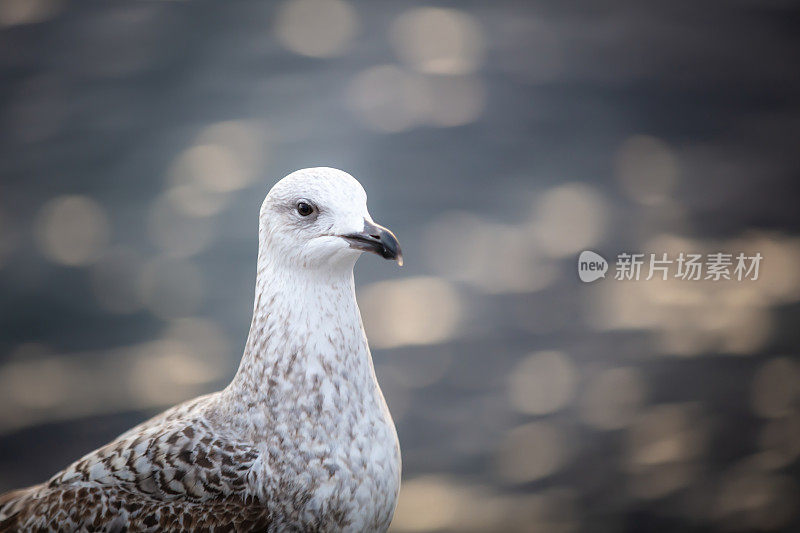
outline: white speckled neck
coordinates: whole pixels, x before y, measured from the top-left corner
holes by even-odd
[[[310,519],[333,505],[347,516],[347,531],[383,531],[388,527],[396,502],[400,479],[400,454],[394,425],[377,382],[355,295],[353,275],[354,257],[323,268],[293,265],[264,251],[269,244],[269,238],[262,240],[253,317],[244,355],[237,374],[223,395],[220,425],[239,438],[253,443],[274,459],[254,465],[251,483],[253,493],[264,500],[274,488],[274,479],[290,480],[309,495],[306,511]]]
[[[335,409],[335,395],[348,404],[360,404],[366,396],[380,395],[355,296],[352,259],[322,268],[291,265],[267,253],[269,237],[261,242],[252,322],[241,364],[227,392],[242,411],[268,411],[271,416],[257,416],[249,419],[251,423],[262,421],[266,425],[272,424],[279,413],[311,408],[310,402],[324,402],[323,408]],[[264,428],[251,426],[257,435]]]

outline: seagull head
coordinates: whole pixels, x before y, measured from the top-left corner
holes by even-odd
[[[260,247],[265,260],[301,268],[324,268],[337,265],[352,267],[359,255],[365,251],[402,264],[402,254],[396,236],[388,229],[375,223],[368,212],[365,191],[358,181],[349,174],[340,170],[324,167],[301,169],[288,175],[275,184],[263,202],[260,213]]]

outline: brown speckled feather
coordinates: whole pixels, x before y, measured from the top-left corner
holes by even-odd
[[[215,433],[206,421],[190,414],[214,404],[215,396],[208,396],[177,407],[133,429],[114,441],[79,460],[44,484],[6,494],[0,504],[0,514],[8,516],[0,525],[0,531],[51,529],[55,524],[59,530],[115,531],[123,526],[136,531],[212,529],[238,531],[268,530],[271,519],[268,506],[245,494],[247,475],[259,454],[254,448]]]

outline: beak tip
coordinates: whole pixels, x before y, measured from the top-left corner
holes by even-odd
[[[364,220],[364,230],[358,233],[343,235],[341,236],[349,242],[351,247],[362,251],[366,251],[377,254],[387,260],[392,260],[397,261],[398,265],[402,267],[404,263],[401,249],[396,237],[390,230],[369,220]]]

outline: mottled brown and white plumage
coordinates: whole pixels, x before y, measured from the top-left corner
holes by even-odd
[[[367,210],[365,192],[352,176],[334,169],[320,168],[295,171],[272,187],[260,211],[258,269],[253,320],[240,368],[229,386],[221,391],[183,403],[145,422],[74,463],[45,483],[0,496],[0,531],[386,531],[391,521],[399,491],[401,463],[396,431],[377,382],[355,298],[352,270],[360,251],[368,250],[400,260],[397,242],[389,231],[374,224]]]

